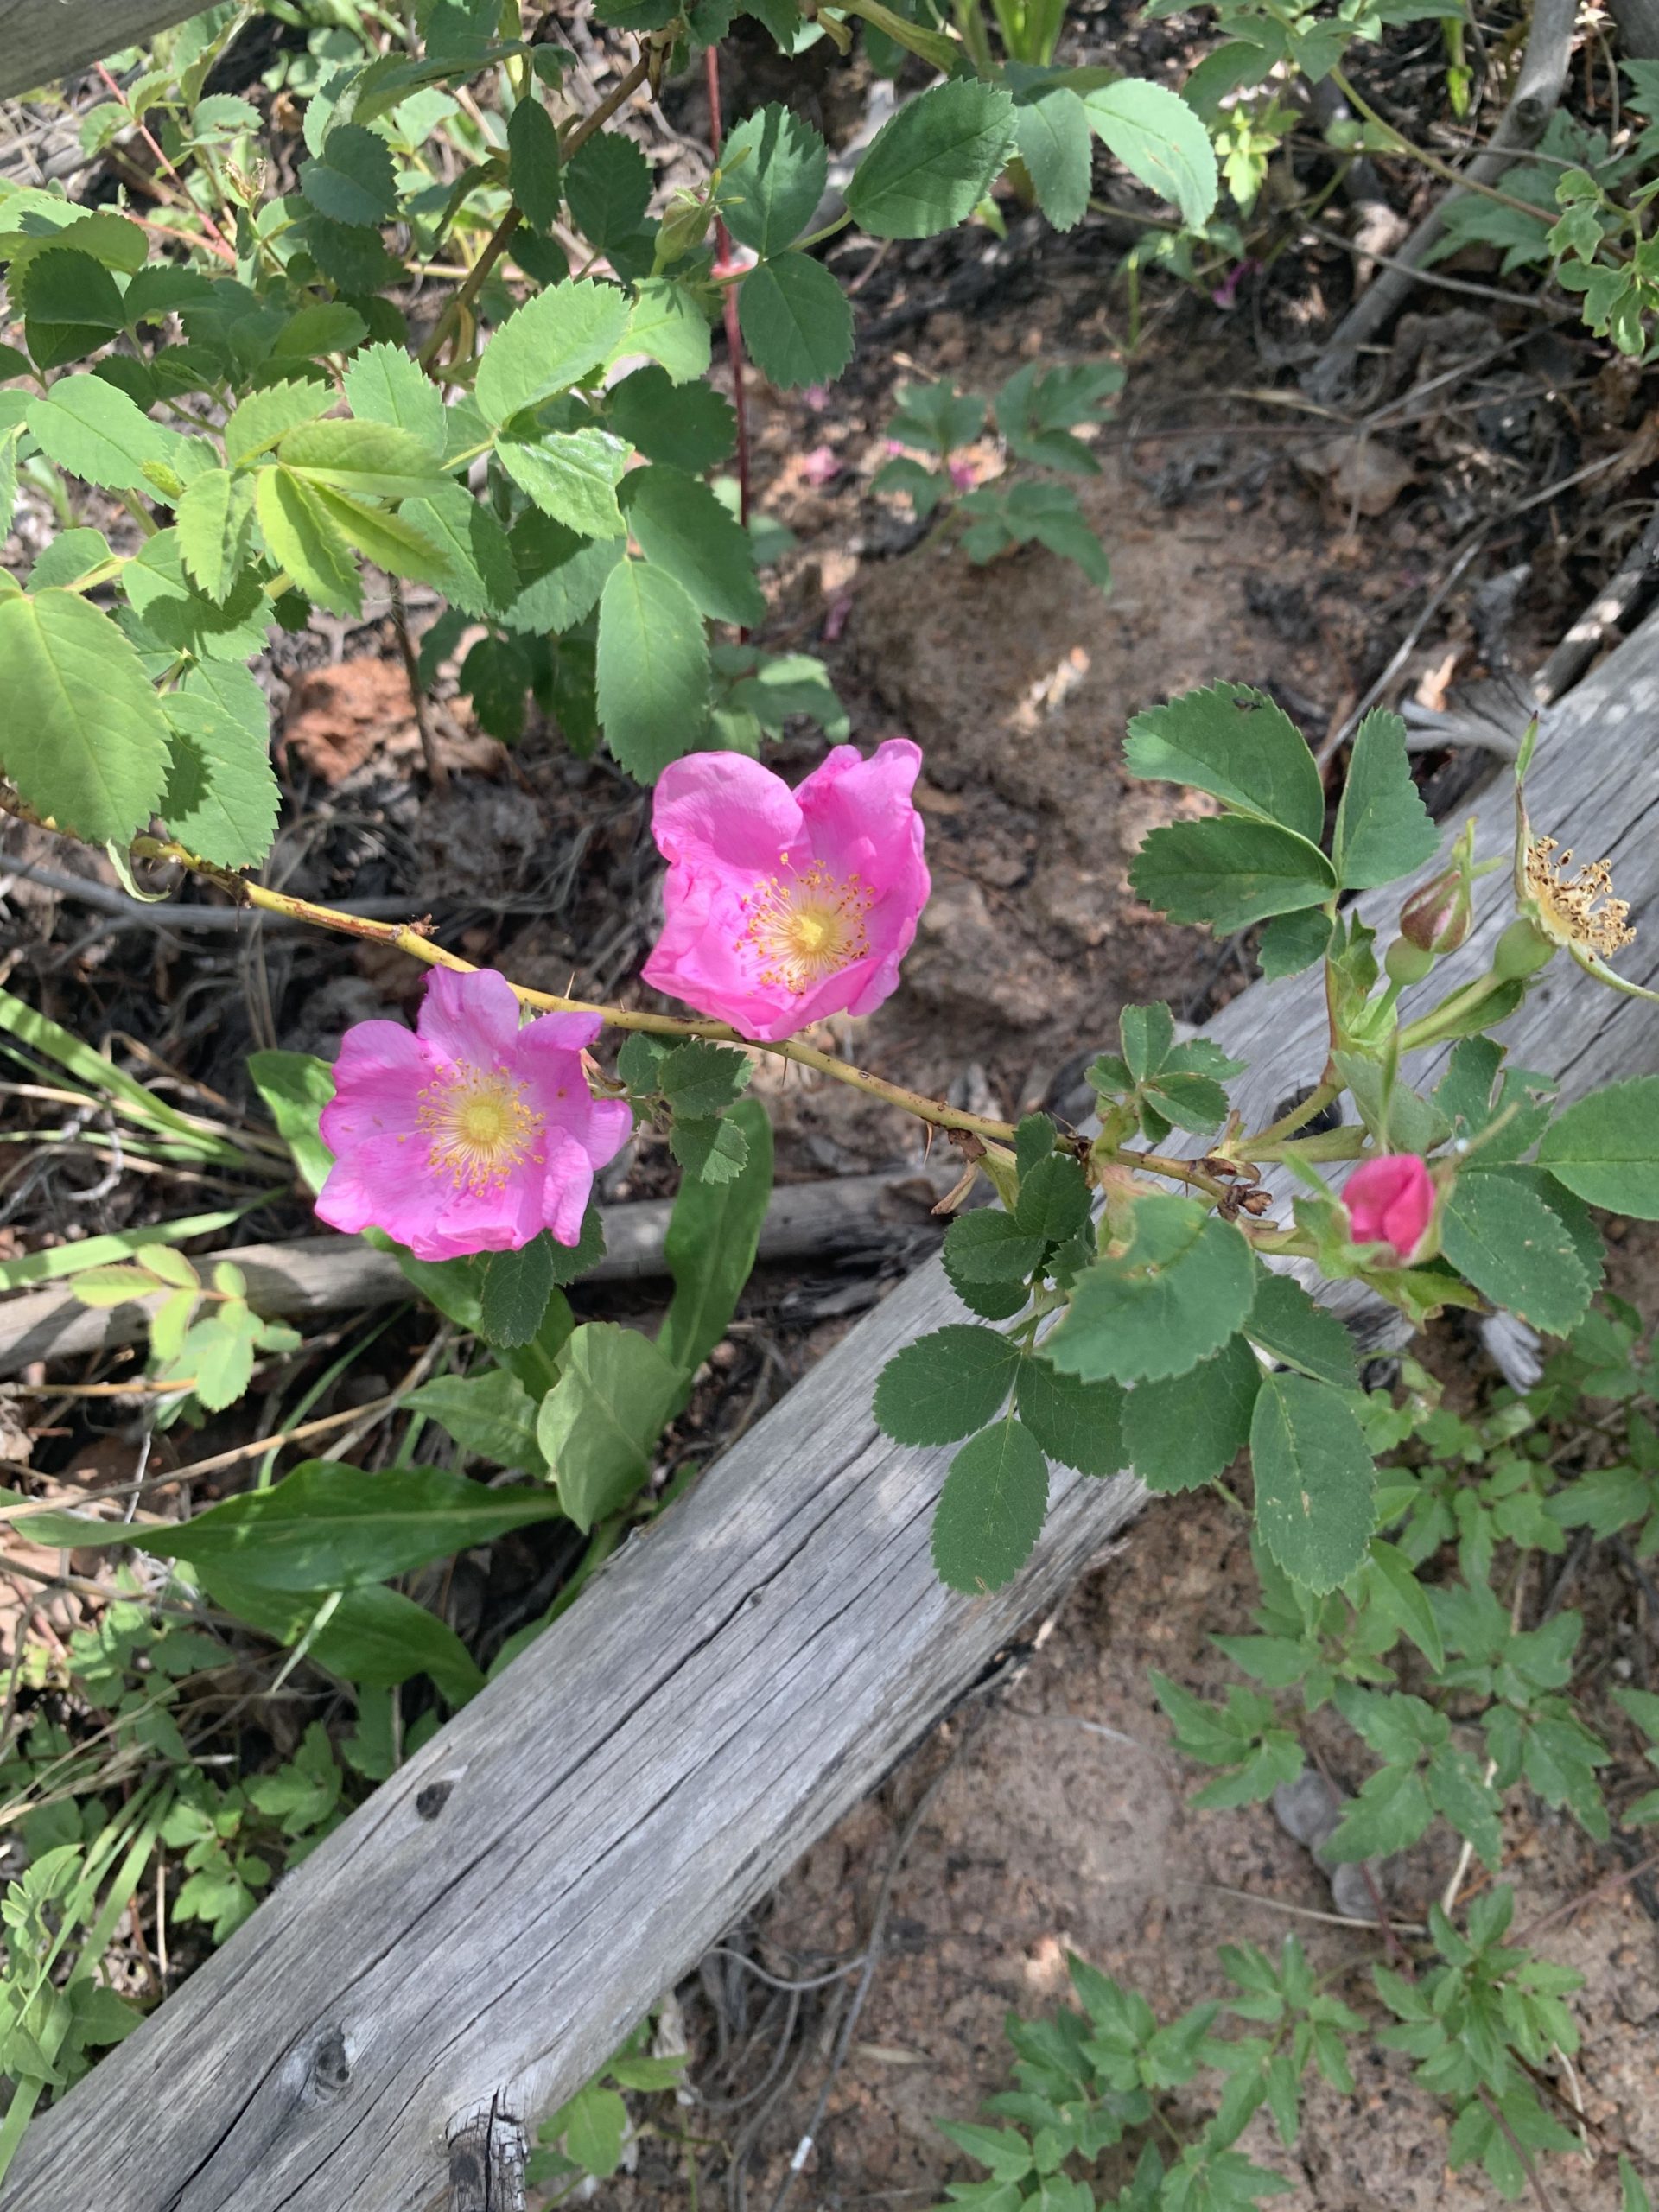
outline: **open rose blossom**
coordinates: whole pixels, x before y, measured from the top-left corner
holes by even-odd
[[[1433,1215],[1436,1192],[1425,1162],[1415,1154],[1389,1154],[1369,1160],[1355,1171],[1344,1187],[1341,1196],[1349,1215],[1352,1241],[1357,1244],[1382,1243],[1390,1246],[1402,1263],[1409,1261],[1420,1245]]]
[[[743,754],[702,752],[668,765],[656,785],[652,830],[670,868],[664,888],[665,929],[642,970],[645,981],[755,1040],[778,1041],[835,1013],[868,1014],[891,995],[931,886],[923,857],[924,826],[910,797],[921,762],[920,750],[906,738],[885,741],[867,761],[850,746],[836,747],[792,793],[780,778]]]
[[[596,1171],[613,1159],[629,1137],[632,1117],[625,1102],[593,1097],[580,1055],[601,1027],[597,1015],[552,1013],[519,1027],[519,1004],[503,976],[491,970],[464,974],[439,969],[429,978],[416,1033],[388,1020],[363,1022],[346,1031],[334,1066],[335,1096],[320,1116],[321,1135],[336,1156],[315,1209],[323,1220],[345,1232],[378,1227],[422,1260],[441,1261],[480,1252],[518,1249],[547,1228],[565,1246],[577,1243]]]

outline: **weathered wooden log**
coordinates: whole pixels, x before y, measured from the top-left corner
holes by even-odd
[[[200,12],[199,0],[0,0],[0,99],[48,86],[72,73]]]
[[[869,1413],[874,1377],[895,1348],[962,1313],[933,1261],[862,1322],[651,1532],[631,1543],[575,1605],[327,1840],[175,1996],[28,2133],[0,2200],[7,2212],[426,2212],[449,2188],[451,2129],[483,2108],[528,2122],[574,2091],[661,1993],[874,1782],[1033,1614],[1060,1593],[1139,1504],[1136,1484],[1055,1474],[1048,1524],[1026,1573],[1006,1592],[970,1600],[940,1587],[929,1559],[929,1523],[950,1452],[896,1447],[878,1434]],[[1538,823],[1587,855],[1607,853],[1639,918],[1659,888],[1659,620],[1650,620],[1553,714],[1532,785]],[[1508,1028],[1517,1061],[1562,1077],[1567,1091],[1659,1066],[1659,1018],[1556,963]],[[1249,988],[1211,1026],[1220,1044],[1254,1064],[1239,1092],[1255,1114],[1319,1072],[1325,1050],[1320,996],[1307,977]],[[1481,973],[1507,916],[1501,884],[1488,884],[1486,918],[1439,984]],[[1481,851],[1502,854],[1510,836],[1508,788],[1497,785],[1484,805]],[[1659,971],[1659,926],[1631,949],[1639,980]],[[1370,902],[1379,923],[1391,920],[1398,894]]]
[[[959,1163],[948,1154],[924,1168],[776,1187],[760,1233],[758,1257],[763,1263],[807,1258],[823,1263],[883,1248],[927,1225],[925,1209],[956,1179]],[[289,1243],[247,1246],[232,1255],[248,1279],[251,1303],[264,1317],[306,1319],[332,1312],[366,1310],[410,1297],[410,1285],[395,1259],[353,1237],[321,1235]],[[67,1279],[0,1301],[0,1376],[16,1374],[35,1361],[61,1359],[139,1341],[148,1327],[147,1303],[137,1300],[105,1310],[79,1305]],[[607,1253],[584,1281],[645,1281],[661,1274],[671,1201],[643,1200],[603,1208]]]

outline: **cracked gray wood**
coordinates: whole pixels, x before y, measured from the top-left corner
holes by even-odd
[[[932,1261],[863,1321],[659,1523],[635,1539],[570,1610],[308,1859],[163,2008],[29,2132],[0,2200],[9,2212],[427,2212],[446,2196],[451,2123],[493,2103],[530,2123],[577,2088],[659,1993],[880,1776],[1024,1622],[1060,1594],[1141,1503],[1136,1484],[1055,1474],[1049,1522],[1026,1574],[1007,1592],[971,1600],[941,1589],[929,1562],[928,1521],[951,1452],[896,1447],[876,1433],[868,1411],[874,1378],[893,1349],[962,1312]],[[1588,856],[1608,854],[1638,919],[1651,912],[1629,971],[1650,982],[1659,964],[1659,630],[1651,620],[1550,715],[1533,785],[1535,821]],[[1611,995],[1559,961],[1506,1030],[1516,1061],[1562,1075],[1567,1092],[1659,1066],[1656,1010]],[[1258,1115],[1321,1066],[1324,1020],[1307,977],[1247,990],[1210,1032],[1255,1067],[1240,1089]],[[1502,879],[1486,880],[1480,927],[1441,971],[1441,984],[1482,971],[1508,912]],[[1483,804],[1482,852],[1508,850],[1510,803],[1501,781]],[[1378,921],[1392,921],[1399,893],[1369,901]]]
[[[200,11],[200,0],[0,0],[0,99],[48,87],[59,80],[128,46],[143,43],[155,34]]]

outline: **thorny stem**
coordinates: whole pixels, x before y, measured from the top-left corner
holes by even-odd
[[[505,978],[521,1004],[537,1011],[589,1014],[612,1027],[686,1039],[699,1039],[766,1053],[801,1065],[904,1110],[936,1127],[1005,1146],[1014,1142],[1015,1125],[961,1110],[903,1085],[894,1084],[798,1039],[754,1040],[719,1021],[679,1018],[545,993]],[[379,921],[274,890],[196,855],[175,840],[143,835],[131,840],[133,857],[179,866],[215,885],[237,903],[329,931],[385,944],[428,965],[464,974],[480,973],[478,966],[431,940],[423,925]],[[1121,1151],[1113,1162],[1202,1189],[1216,1202],[1228,1195],[1224,1187],[1192,1162],[1148,1152]],[[10,793],[0,794],[0,810],[58,834],[67,834]],[[1250,1223],[1239,1224],[1249,1236],[1262,1236]]]
[[[416,358],[421,367],[430,374],[439,356],[462,317],[468,314],[480,289],[523,220],[517,206],[508,207],[459,290],[451,297]],[[651,48],[647,48],[593,111],[560,137],[561,162],[566,162],[616,112],[645,79],[651,67]]]

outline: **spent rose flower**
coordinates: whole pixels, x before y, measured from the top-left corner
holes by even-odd
[[[656,785],[652,831],[670,868],[664,887],[665,927],[642,971],[645,981],[758,1041],[777,1041],[836,1012],[866,1014],[891,995],[931,886],[923,857],[924,826],[910,797],[922,761],[918,747],[906,738],[886,741],[867,761],[850,746],[836,746],[794,791],[760,763],[737,753],[706,751],[669,764]]]
[[[1389,1154],[1367,1160],[1351,1174],[1342,1192],[1354,1243],[1381,1243],[1391,1246],[1401,1262],[1408,1262],[1421,1243],[1434,1213],[1435,1190],[1425,1161],[1416,1154]]]
[[[519,1004],[505,980],[492,969],[466,974],[439,969],[429,978],[416,1033],[390,1020],[367,1020],[346,1030],[334,1068],[335,1095],[321,1116],[321,1135],[336,1158],[316,1202],[317,1215],[341,1231],[379,1229],[424,1261],[523,1248],[546,1228],[563,1245],[577,1243],[597,1169],[613,1159],[629,1137],[632,1119],[625,1102],[593,1096],[580,1056],[601,1027],[598,1016],[551,1013],[519,1027]]]

